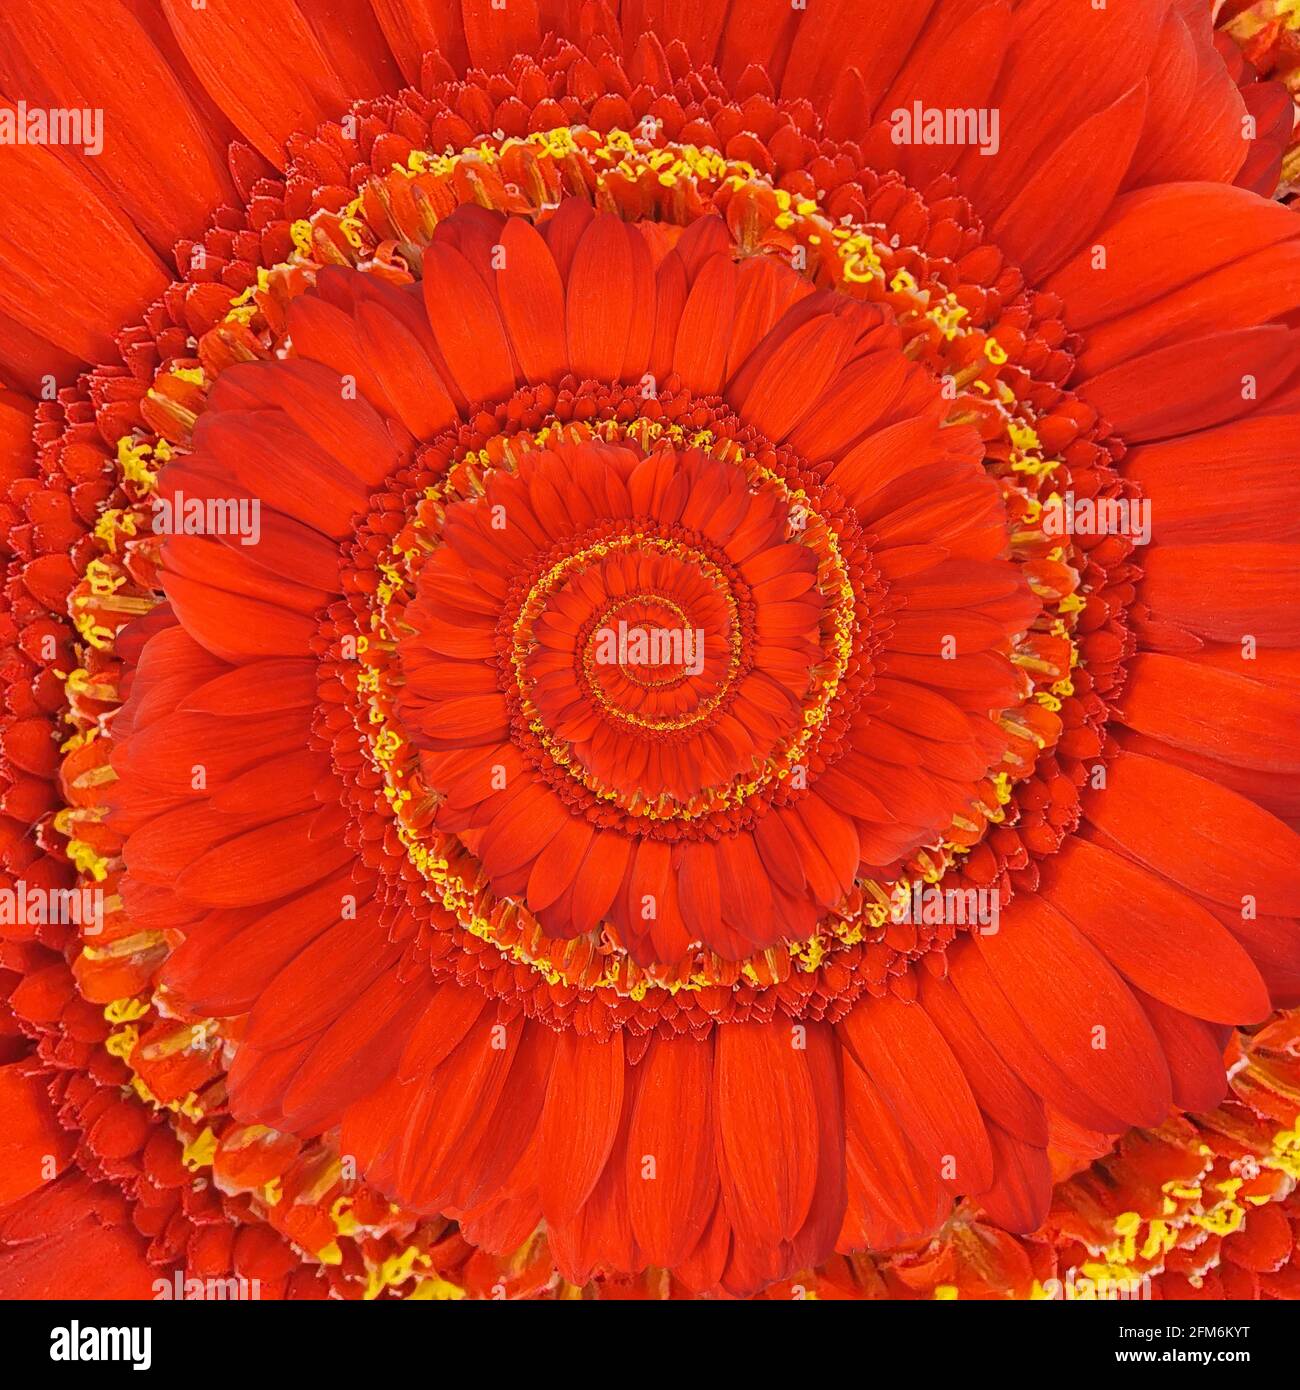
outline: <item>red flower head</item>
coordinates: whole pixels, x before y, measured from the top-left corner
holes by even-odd
[[[107,4],[69,53],[53,52],[47,0],[12,0],[0,23],[0,86],[13,96],[0,227],[0,435],[8,454],[6,973],[15,1023],[0,1082],[19,1121],[0,1216],[0,1288],[67,1292],[69,1252],[128,1297],[172,1274],[249,1277],[286,1296],[555,1290],[558,1281],[625,1292],[659,1269],[678,1293],[752,1295],[821,1265],[828,1297],[1032,1290],[1101,1250],[1142,1276],[1201,1281],[1218,1265],[1148,1248],[1087,1186],[1099,1159],[1150,1222],[1153,1190],[1210,1173],[1190,1120],[1224,1101],[1233,1031],[1300,1001],[1297,660],[1300,221],[1269,195],[1290,133],[1284,89],[1221,57],[1200,5],[726,0],[509,0]],[[1297,1174],[1285,1113],[1244,1091],[1260,1205],[1287,1202]],[[1294,1212],[1279,1204],[1223,1252],[1270,1292]],[[64,102],[85,115],[80,147],[55,150],[27,137]],[[971,1274],[970,1240],[999,1253]],[[1188,1204],[1186,1230],[1221,1210]]]

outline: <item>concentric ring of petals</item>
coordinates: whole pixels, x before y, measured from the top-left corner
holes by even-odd
[[[1255,195],[1285,142],[1278,124],[1245,149],[1238,115],[1268,108],[1267,85],[1231,81],[1198,19],[1176,7],[872,5],[863,22],[673,6],[355,6],[355,33],[275,4],[240,26],[167,5],[168,40],[119,7],[105,28],[188,151],[184,197],[157,197],[183,173],[138,108],[113,108],[159,185],[114,150],[100,180],[37,149],[5,153],[17,193],[0,229],[22,272],[0,289],[0,364],[18,386],[107,359],[133,304],[161,296],[109,366],[40,407],[37,463],[12,466],[6,871],[104,894],[101,923],[7,930],[15,1015],[38,1051],[0,1069],[28,1154],[59,1151],[64,1123],[85,1136],[98,1186],[69,1174],[36,1198],[94,1218],[83,1248],[133,1274],[133,1239],[104,1193],[120,1182],[162,1268],[224,1221],[242,1245],[204,1260],[258,1268],[290,1294],[427,1286],[441,1234],[502,1255],[539,1240],[565,1280],[611,1288],[656,1266],[689,1292],[750,1294],[843,1251],[883,1251],[980,1222],[990,1249],[1054,1220],[1052,1176],[1098,1160],[1121,1134],[1222,1100],[1229,1033],[1299,999],[1296,858],[1292,492],[1274,458],[1294,411],[1294,214]],[[1285,1244],[1294,1160],[1274,1098],[1281,1019],[1232,1068],[1260,1172],[1236,1175],[1269,1210],[1223,1258],[1261,1270]],[[998,106],[999,154],[893,139],[890,113],[914,101]],[[1164,1183],[1222,1176],[1212,1118],[1141,1149]],[[1147,1269],[1134,1225],[1109,1231],[1085,1176],[1057,1192],[1071,1240],[1116,1238],[1115,1261]],[[1053,529],[1063,499],[1153,509],[1154,539]],[[258,539],[150,524],[159,502],[260,511]],[[1170,1278],[1197,1277],[1190,1233],[1232,1216],[1171,1197]],[[36,71],[41,0],[0,21],[18,74]],[[169,288],[154,254],[237,193],[243,207],[179,249],[188,277]],[[25,440],[33,413],[4,392],[0,441]],[[933,893],[995,914],[896,910]],[[211,1211],[176,1194],[209,1167]],[[1129,1149],[1097,1181],[1127,1192]]]

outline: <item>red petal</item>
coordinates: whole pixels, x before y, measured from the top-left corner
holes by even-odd
[[[987,1133],[968,1080],[950,1048],[922,1005],[905,1003],[888,995],[881,998],[868,998],[849,1013],[839,1026],[869,1077],[889,1103],[924,1161],[930,1162],[936,1175],[956,1192],[982,1192],[993,1180],[992,1158]]]
[[[1218,1044],[1211,1026],[1147,995],[1139,994],[1138,998],[1158,1037],[1169,1065],[1175,1106],[1192,1113],[1205,1113],[1216,1108],[1228,1093],[1228,1077],[1222,1049]]]
[[[1168,1071],[1155,1036],[1127,986],[1094,948],[1042,898],[1021,894],[1003,916],[997,933],[975,937],[980,951],[998,984],[1046,1053],[1081,1090],[1103,1108],[1122,1116],[1129,1124],[1157,1125],[1171,1105]]]
[[[1166,881],[1098,845],[1074,837],[1045,863],[1040,893],[1083,932],[1127,978],[1163,1002],[1199,1018],[1222,1023],[1248,1024],[1262,1021],[1270,1011],[1268,992],[1248,956],[1213,916]]]
[[[792,1238],[804,1223],[812,1201],[817,1176],[818,1138],[816,1106],[825,1101],[814,1093],[796,1029],[757,1023],[734,1023],[718,1029],[715,1071],[715,1106],[719,1168],[724,1199],[737,1240],[767,1246]]]
[[[507,338],[496,306],[484,282],[463,255],[446,244],[436,242],[427,248],[424,261],[423,295],[430,326],[451,376],[465,399],[472,404],[506,397],[514,388],[515,382]]]
[[[652,1266],[671,1267],[690,1254],[702,1236],[715,1204],[718,1187],[717,1168],[713,1147],[713,1047],[710,1040],[656,1038],[640,1066],[641,1083],[632,1117],[628,1148],[627,1196],[632,1225],[640,1251]],[[653,1171],[647,1168],[647,1159],[653,1159]]]
[[[168,281],[156,256],[113,203],[101,198],[90,181],[43,146],[6,144],[0,147],[0,182],[6,191],[0,213],[0,312],[77,359],[96,362],[116,361],[113,337],[123,326],[136,321],[150,303],[164,292]]]
[[[297,132],[308,131],[337,116],[358,93],[350,93],[307,22],[291,0],[264,0],[255,7],[206,7],[196,10],[189,0],[162,0],[164,12],[185,56],[200,81],[237,128],[274,166],[285,167],[284,143]]]
[[[1142,755],[1120,751],[1107,768],[1107,787],[1086,797],[1083,814],[1125,852],[1173,882],[1239,912],[1247,895],[1253,897],[1259,913],[1287,916],[1300,915],[1300,839],[1287,826],[1246,799],[1188,771]]]
[[[654,277],[645,240],[613,213],[601,213],[592,221],[578,243],[569,274],[567,289],[567,330],[569,363],[578,377],[613,381],[623,375],[631,344],[645,339],[645,352],[648,358],[654,322]]]
[[[556,1050],[538,1135],[538,1184],[544,1212],[551,1221],[570,1219],[588,1198],[604,1170],[620,1126],[624,1110],[625,1066],[622,1032],[615,1030],[607,1042],[568,1030],[562,1033]]]
[[[532,57],[537,51],[541,36],[537,0],[511,0],[500,7],[482,4],[479,0],[463,0],[462,7],[466,42],[471,63],[491,71],[504,71],[513,55],[521,53]]]
[[[677,331],[673,368],[687,388],[701,395],[717,394],[723,387],[736,295],[736,271],[730,255],[723,253],[710,257],[690,288]]]
[[[568,368],[564,284],[545,240],[526,219],[512,218],[505,223],[500,240],[506,259],[497,273],[496,282],[502,317],[524,376],[531,382],[550,382],[556,385]]]
[[[6,86],[15,96],[75,110],[93,96],[95,104],[103,107],[104,131],[103,149],[86,159],[85,172],[101,179],[158,253],[169,261],[174,243],[182,236],[199,237],[218,205],[233,203],[235,195],[226,166],[223,133],[211,131],[156,43],[128,6],[109,6],[95,14],[93,42],[67,39],[67,15],[54,0],[34,0],[6,8],[0,27],[4,42]]]
[[[1019,262],[1032,285],[1061,264],[1086,239],[1115,199],[1136,149],[1147,107],[1147,83],[1139,82],[1109,106],[1081,121],[1056,148],[1050,150],[991,228],[991,238]]]
[[[1008,1231],[1027,1234],[1039,1230],[1051,1209],[1053,1184],[1051,1165],[1045,1148],[1030,1145],[1008,1133],[990,1121],[989,1130],[997,1179],[987,1192],[979,1194],[976,1199],[989,1218]]]
[[[1156,546],[1145,562],[1145,578],[1138,595],[1149,604],[1155,621],[1171,621],[1197,635],[1240,647],[1243,636],[1251,635],[1262,645],[1300,646],[1300,607],[1292,599],[1300,587],[1300,544],[1228,543]]]
[[[921,972],[921,1003],[932,1021],[941,1032],[968,1081],[981,1110],[1002,1128],[1035,1146],[1045,1145],[1049,1136],[1042,1099],[1030,1089],[1002,1059],[949,982],[940,980],[928,972]]]
[[[930,1236],[942,1221],[952,1201],[943,1188],[932,1165],[921,1160],[898,1125],[895,1116],[850,1053],[844,1053],[844,1094],[847,1183],[847,1212],[836,1248],[844,1252],[864,1247],[888,1250],[904,1242]]]
[[[1200,336],[1136,356],[1078,384],[1081,395],[1100,412],[1117,434],[1132,442],[1183,435],[1251,413],[1291,376],[1300,342],[1300,334],[1281,324],[1264,324]],[[1214,363],[1214,371],[1206,371],[1206,363]]]
[[[0,1206],[25,1197],[56,1176],[68,1162],[76,1145],[76,1139],[59,1124],[48,1090],[49,1078],[34,1071],[29,1063],[15,1062],[0,1067],[0,1111],[5,1117],[3,1138],[0,1142]]]

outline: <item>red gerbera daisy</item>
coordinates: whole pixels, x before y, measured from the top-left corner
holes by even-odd
[[[18,1287],[56,1290],[65,1248],[120,1263],[123,1294],[158,1269],[256,1270],[284,1294],[377,1294],[546,1240],[540,1263],[576,1286],[662,1268],[688,1293],[750,1295],[843,1252],[884,1252],[972,1220],[1010,1234],[1044,1229],[1062,1154],[1105,1155],[1120,1136],[1224,1099],[1230,1031],[1300,1002],[1296,545],[1300,222],[1271,193],[1290,126],[1255,121],[1276,89],[1229,75],[1199,4],[829,0],[446,3],[111,4],[55,62],[45,0],[11,0],[0,75],[14,122],[74,100],[104,107],[103,152],[0,147],[13,197],[0,214],[0,421],[10,458],[5,842],[10,891],[97,909],[4,927],[21,1036],[0,1081],[24,1117],[8,1169]],[[132,1263],[122,1200],[149,1243],[149,1265]],[[59,1210],[84,1224],[51,1238]]]

